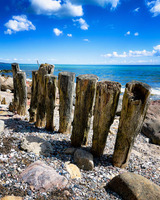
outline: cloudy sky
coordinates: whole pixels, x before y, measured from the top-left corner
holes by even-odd
[[[38,59],[40,63],[45,62],[56,64],[160,64],[160,0],[0,0],[0,62],[36,63]]]

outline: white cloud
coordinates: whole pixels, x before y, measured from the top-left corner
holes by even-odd
[[[135,57],[159,57],[160,55],[160,45],[156,45],[158,46],[153,47],[153,50],[152,51],[142,50],[141,51],[139,50],[135,51],[131,50],[130,49],[128,53],[126,52],[121,53],[123,54],[119,54],[116,52],[110,53],[102,55],[100,56],[107,58],[120,58]]]
[[[83,41],[88,42],[90,41],[87,39],[83,39]]]
[[[158,56],[159,58],[160,54],[160,45],[158,45],[152,48],[154,48],[153,52],[154,50],[154,56]]]
[[[139,33],[137,32],[133,34],[135,35],[133,36],[139,36]]]
[[[139,57],[143,56],[148,57],[153,56],[154,52],[152,51],[148,51],[144,50],[140,51],[134,51],[130,50],[128,56],[131,57]]]
[[[154,47],[153,46],[154,50],[160,50],[160,45],[158,45]]]
[[[139,12],[140,8],[141,7],[137,7],[137,8],[132,11],[134,12]]]
[[[127,53],[125,52],[122,53],[124,54],[118,54],[117,52],[112,52],[114,53],[110,54],[111,53],[107,54],[101,56],[107,58],[108,57],[109,58],[111,57],[114,58],[112,57],[117,58],[126,58],[127,57]]]
[[[53,31],[54,32],[56,36],[59,36],[64,32],[58,29],[59,28],[54,28]]]
[[[82,16],[83,14],[83,12],[82,5],[75,5],[70,2],[70,0],[64,0],[66,1],[58,0],[30,0],[31,4],[32,7],[37,14],[50,15],[54,15],[58,17],[75,17]]]
[[[3,33],[11,35],[13,33],[20,32],[18,31],[23,31],[36,30],[36,28],[32,23],[32,22],[28,20],[26,15],[22,15],[18,16],[13,16],[11,20],[8,21],[5,25],[7,28],[7,30]]]
[[[79,18],[81,19],[79,19],[74,20],[73,18],[73,22],[78,22],[80,24],[80,28],[83,30],[88,30],[88,28],[89,26],[83,18]]]
[[[160,0],[156,0],[152,1],[148,1],[147,4],[150,9],[150,12],[153,13],[153,16],[156,16],[160,14]]]
[[[130,35],[132,33],[129,31],[127,32],[126,32],[125,36]]]
[[[107,5],[110,4],[112,8],[116,8],[120,1],[121,0],[70,0],[72,3],[86,5],[97,5],[103,7],[109,6]]]
[[[68,37],[72,37],[72,34],[67,34]]]

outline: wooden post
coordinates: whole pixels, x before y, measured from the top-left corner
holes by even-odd
[[[85,74],[87,75],[81,75],[77,77],[76,84],[76,97],[75,110],[74,114],[73,127],[71,139],[71,144],[76,147],[78,147],[82,145],[82,144],[85,145],[87,144],[88,134],[90,127],[91,118],[93,114],[93,109],[95,94],[98,77],[95,75],[89,74]]]
[[[58,79],[59,97],[60,101],[59,114],[59,120],[60,124],[59,127],[59,131],[60,133],[64,133],[66,134],[71,132],[71,123],[72,119],[73,103],[74,84],[75,77],[75,73],[67,72],[61,72],[60,74],[59,72]]]
[[[56,97],[57,78],[58,77],[50,74],[46,75],[45,76],[45,82],[46,98],[46,102],[45,100],[46,106],[46,129],[50,131],[54,131],[55,128],[54,123],[54,113]]]
[[[121,168],[126,167],[128,162],[133,145],[136,137],[139,133],[141,129],[149,102],[150,92],[151,89],[149,85],[137,81],[133,81],[126,84],[126,88],[125,91],[123,98],[122,108],[118,131],[113,157],[113,165]]]
[[[97,83],[96,95],[95,104],[94,116],[93,127],[93,131],[92,148],[91,150],[94,156],[101,156],[103,153],[105,147],[108,134],[110,127],[113,122],[115,115],[118,103],[118,101],[121,89],[121,84],[117,82],[109,81],[102,81]]]
[[[32,81],[31,96],[31,100],[29,112],[30,114],[30,119],[29,121],[34,123],[35,121],[36,123],[37,106],[37,102],[38,90],[38,71],[32,71]]]
[[[36,125],[35,123],[36,127],[38,127],[45,128],[46,124],[46,117],[45,100],[45,75],[49,74],[53,74],[54,69],[54,65],[45,64],[41,64],[39,69],[38,72],[38,89],[37,104],[37,108]]]
[[[18,93],[19,101],[18,105],[17,112],[19,115],[26,115],[27,113],[27,91],[26,80],[26,76],[25,72],[20,72],[22,71],[18,72],[17,71],[16,80],[16,84]]]
[[[17,84],[16,78],[17,72],[21,71],[20,70],[19,65],[18,63],[13,63],[11,64],[12,68],[13,78],[14,94],[13,109],[13,110],[17,111],[18,106],[19,102],[19,98]]]

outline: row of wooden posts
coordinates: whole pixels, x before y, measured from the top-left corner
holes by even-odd
[[[58,76],[59,101],[60,105],[59,110],[59,132],[64,133],[71,133],[71,127],[72,125],[71,145],[75,147],[79,147],[87,144],[88,135],[92,116],[94,115],[93,126],[93,135],[91,151],[94,156],[101,156],[104,150],[109,130],[115,116],[122,84],[112,81],[98,81],[98,77],[95,75],[85,74],[87,75],[81,75],[76,78],[76,98],[73,123],[72,120],[73,102],[74,90],[75,74],[70,72],[60,72]],[[122,109],[113,157],[113,166],[125,167],[129,159],[131,150],[136,137],[140,131],[146,112],[148,106],[150,93],[150,87],[146,84],[136,81],[126,83],[125,93],[124,91]],[[42,127],[52,131],[55,131],[54,122],[54,113],[56,96],[57,80],[57,76],[52,75],[54,70],[54,65],[42,64],[37,71],[32,71],[32,81],[31,102],[29,111],[30,115],[30,122],[34,122],[36,127]],[[14,87],[14,109],[17,110],[18,114],[25,115],[26,113],[27,92],[26,87],[26,80],[25,73],[20,71],[17,63],[12,64]]]

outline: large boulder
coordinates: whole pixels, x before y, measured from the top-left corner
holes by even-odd
[[[6,91],[8,89],[12,91],[14,90],[13,83],[13,78],[11,77],[0,76],[0,80],[1,88],[2,91]]]
[[[66,187],[67,187],[68,181],[65,177],[60,175],[51,167],[45,164],[44,162],[40,161],[36,161],[30,165],[21,173],[20,177],[20,181],[23,181],[29,184],[33,190],[37,191],[41,191],[41,192],[45,191],[45,192],[52,189],[62,189]]]
[[[160,145],[160,100],[155,100],[157,101],[151,101],[151,102],[148,109],[145,120],[144,121],[143,126],[141,131],[146,137],[150,138],[150,142],[155,144]]]
[[[50,142],[46,141],[43,139],[36,136],[28,136],[24,138],[21,142],[21,149],[22,149],[28,152],[32,152],[39,156],[39,155],[50,156],[53,154],[53,150],[52,146]]]
[[[87,170],[87,171],[92,170],[93,170],[94,167],[93,156],[92,154],[84,150],[78,149],[77,149],[74,154],[74,161],[80,169]]]
[[[156,200],[160,199],[160,187],[149,180],[140,175],[129,172],[125,172],[125,173],[119,175],[115,177],[107,184],[106,188],[108,188],[120,195],[124,200]]]

